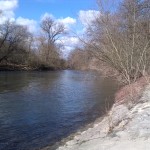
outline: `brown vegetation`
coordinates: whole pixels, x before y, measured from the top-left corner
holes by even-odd
[[[88,50],[84,50],[80,48],[77,48],[71,52],[69,56],[68,63],[69,67],[75,69],[80,69],[84,70],[88,69],[89,62],[88,64],[89,60],[90,62],[91,57],[88,52]]]
[[[112,10],[117,7],[113,5],[114,1],[113,2],[109,0],[107,2],[103,0],[98,1],[100,12],[98,16],[96,16],[93,22],[88,25],[86,37],[83,39],[79,38],[83,43],[82,49],[84,50],[80,56],[76,54],[76,56],[78,59],[71,56],[73,60],[77,60],[76,62],[80,61],[82,64],[80,57],[82,57],[83,53],[87,50],[91,57],[100,61],[99,67],[101,66],[101,62],[103,62],[117,71],[121,75],[125,82],[125,83],[129,84],[132,82],[136,81],[139,77],[144,76],[149,73],[150,59],[150,1],[146,0],[124,0],[119,6],[117,10]],[[91,62],[86,61],[86,65]],[[85,56],[86,58],[86,53]]]
[[[120,89],[115,95],[115,102],[118,104],[131,102],[133,103],[137,103],[137,99],[138,101],[145,87],[149,82],[150,78],[150,76],[145,76],[140,78],[137,81],[129,85],[127,85]]]
[[[61,69],[66,67],[66,64],[60,53],[60,46],[56,42],[58,39],[60,35],[64,33],[64,26],[54,21],[54,20],[50,18],[46,18],[42,21],[41,26],[41,34],[37,36],[30,33],[26,27],[24,26],[19,25],[15,22],[9,21],[9,20],[2,24],[0,24],[0,70],[39,70],[37,69],[44,70],[48,70]]]

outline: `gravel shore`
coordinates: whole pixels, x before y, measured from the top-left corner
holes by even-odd
[[[149,150],[150,148],[150,85],[148,85],[145,89],[140,99],[135,103],[130,103],[130,105],[126,103],[122,104],[116,104],[112,107],[111,111],[109,111],[106,117],[105,116],[101,122],[99,122],[95,123],[93,127],[88,129],[85,131],[78,134],[71,140],[65,143],[65,145],[59,147],[57,150],[121,150]]]

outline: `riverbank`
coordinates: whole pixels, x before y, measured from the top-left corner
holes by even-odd
[[[149,145],[150,137],[150,125],[149,127],[150,121],[150,84],[148,84],[148,82],[147,78],[142,78],[137,81],[137,82],[132,84],[132,85],[124,87],[116,93],[116,101],[114,105],[111,110],[107,114],[100,122],[96,122],[93,127],[91,127],[84,131],[76,135],[75,135],[73,139],[67,142],[62,146],[61,146],[56,150],[100,150],[98,149],[107,150],[115,150],[120,149],[124,150],[128,149],[133,150],[149,150],[150,148],[150,143]],[[131,87],[132,86],[132,93],[131,91]],[[132,98],[130,94],[132,94]]]
[[[50,71],[59,70],[63,70],[67,68],[58,68],[54,67],[44,66],[42,65],[37,67],[33,67],[26,65],[21,65],[7,64],[2,64],[4,65],[0,65],[0,71]]]

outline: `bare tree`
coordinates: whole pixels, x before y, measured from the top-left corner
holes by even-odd
[[[5,23],[0,25],[0,62],[4,61],[3,60],[7,61],[8,58],[12,56],[11,55],[13,52],[19,50],[17,51],[22,51],[23,49],[23,45],[25,45],[30,34],[29,33],[27,30],[27,28],[16,24],[14,22],[6,21]]]
[[[57,59],[58,61],[59,59],[59,49],[57,44],[57,40],[65,33],[65,30],[64,25],[55,21],[49,17],[48,17],[44,19],[41,24],[41,28],[43,32],[43,36],[42,34],[39,39],[40,43],[40,48],[39,48],[44,59],[44,61],[50,64],[50,63],[54,65]]]
[[[45,33],[45,34],[49,44],[54,43],[59,39],[62,34],[64,34],[65,29],[63,24],[59,23],[55,21],[49,17],[47,17],[42,21],[41,26],[42,31]]]
[[[136,80],[139,77],[143,75],[148,71],[150,63],[149,58],[150,60],[150,1],[146,0],[125,0],[120,4],[119,8],[116,12],[112,12],[113,8],[105,7],[108,5],[104,5],[104,1],[99,0],[100,14],[93,22],[89,27],[87,31],[89,40],[88,44],[91,49],[91,53],[101,60],[106,62],[120,72],[126,81],[129,83]]]
[[[70,54],[68,60],[68,64],[70,68],[77,69],[88,69],[88,66],[91,59],[91,56],[88,51],[86,47],[86,51],[85,49],[84,51],[85,48],[83,49],[76,47]]]
[[[61,63],[65,64],[61,57],[60,58],[59,48],[60,48],[56,41],[58,40],[60,36],[64,33],[64,29],[63,25],[51,20],[50,18],[46,18],[46,19],[42,21],[41,26],[43,33],[38,38],[33,36],[28,30],[27,27],[19,25],[14,22],[10,21],[9,20],[2,24],[0,24],[0,64],[3,66],[7,65],[6,67],[11,65],[13,66],[18,65],[22,66],[21,65],[29,67],[36,69],[43,69],[44,67],[47,69],[58,67],[63,65]],[[39,49],[39,54],[38,52]]]

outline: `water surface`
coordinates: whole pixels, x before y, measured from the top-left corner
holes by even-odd
[[[116,90],[116,83],[109,79],[104,79],[100,78],[100,76],[93,72],[69,71],[45,72],[0,72],[0,150],[32,150],[42,148],[48,145],[53,144],[63,138],[67,136],[78,129],[82,126],[94,120],[101,115],[104,109],[106,100],[113,100],[113,95]]]

